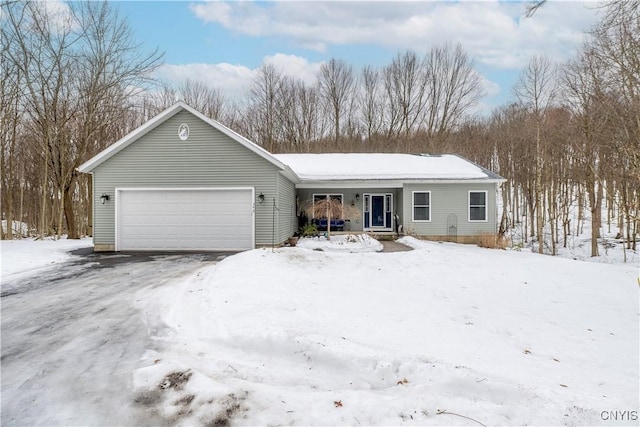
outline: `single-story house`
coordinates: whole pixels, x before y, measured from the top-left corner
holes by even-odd
[[[302,206],[307,202],[329,197],[356,207],[362,213],[342,224],[344,229],[356,232],[393,233],[400,224],[405,233],[427,238],[467,241],[481,234],[497,232],[496,192],[503,178],[457,155],[365,154],[272,154],[221,124],[205,116],[184,103],[179,102],[156,116],[79,167],[79,171],[93,174],[93,235],[95,251],[149,250],[240,250],[283,243],[298,230]]]

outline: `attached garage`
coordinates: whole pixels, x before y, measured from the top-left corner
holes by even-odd
[[[132,188],[116,189],[116,250],[244,250],[253,248],[255,240],[254,213],[253,203],[254,195],[253,188],[177,188],[166,189],[148,188],[144,189]]]
[[[180,101],[150,120],[81,165],[78,170],[92,175],[92,230],[95,251],[238,251],[282,243],[297,230],[295,185],[300,180],[289,167],[257,145]]]

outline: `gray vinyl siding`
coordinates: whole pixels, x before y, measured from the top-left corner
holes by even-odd
[[[284,176],[280,174],[278,178],[278,203],[277,220],[278,228],[277,243],[282,242],[293,235],[297,231],[296,198],[295,185]]]
[[[404,203],[404,232],[424,236],[447,236],[448,218],[451,213],[457,217],[457,236],[474,236],[484,233],[496,233],[496,184],[489,183],[485,184],[474,183],[462,184],[405,184],[403,193]],[[469,222],[469,191],[487,191],[487,222]],[[429,222],[416,222],[412,221],[413,209],[413,191],[431,191],[430,202],[431,218]]]
[[[255,242],[257,246],[270,244],[272,239],[272,200],[277,197],[278,179],[285,180],[277,167],[224,134],[186,111],[181,111],[94,169],[94,244],[115,245],[115,188],[138,187],[146,188],[215,187],[254,187],[256,196],[262,192],[265,196],[265,203],[255,203]],[[188,140],[182,142],[178,137],[178,126],[186,122],[191,130]],[[112,199],[103,205],[100,197],[105,192]]]

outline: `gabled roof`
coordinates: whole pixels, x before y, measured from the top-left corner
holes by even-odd
[[[274,156],[284,163],[290,166],[303,182],[350,181],[359,181],[363,180],[376,181],[446,181],[473,180],[487,182],[503,182],[503,178],[457,155],[424,155],[373,153],[333,153],[329,154],[279,154]]]
[[[218,122],[207,117],[183,102],[177,102],[177,103],[160,113],[101,152],[89,160],[78,167],[79,172],[90,172],[98,166],[125,148],[181,111],[187,111],[248,149],[271,163],[280,169],[288,172],[295,181],[297,178],[287,166],[270,153],[254,143]]]
[[[373,181],[378,183],[395,181],[397,183],[408,181],[420,182],[425,181],[459,181],[504,182],[504,178],[457,155],[424,155],[373,153],[286,154],[273,155],[261,147],[216,121],[207,117],[183,102],[177,102],[77,168],[81,172],[90,172],[116,154],[181,111],[186,111],[198,118],[282,170],[292,181],[299,183]]]

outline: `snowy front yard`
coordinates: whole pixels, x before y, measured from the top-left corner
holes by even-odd
[[[639,304],[636,266],[589,263],[513,251],[488,250],[470,246],[403,239],[417,250],[401,253],[350,253],[320,244],[322,251],[304,248],[259,249],[232,256],[171,285],[140,291],[137,303],[150,329],[157,331],[158,350],[146,352],[144,367],[133,372],[137,404],[172,423],[195,425],[463,425],[558,425],[637,424],[639,393]],[[618,419],[612,422],[612,411],[636,411]]]
[[[76,249],[85,248],[92,246],[91,238],[87,238],[76,240],[69,240],[65,238],[60,240],[48,239],[37,241],[31,238],[26,238],[19,240],[4,240],[0,241],[0,250],[1,254],[0,265],[0,275],[5,283],[9,278],[14,279],[38,272],[63,262],[67,261],[73,257],[69,252]]]

